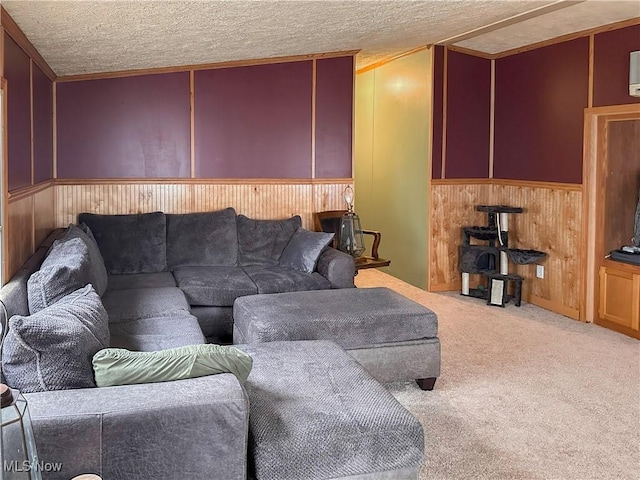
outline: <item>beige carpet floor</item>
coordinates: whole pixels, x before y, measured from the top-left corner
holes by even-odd
[[[389,388],[396,398],[421,421],[425,434],[425,461],[419,479],[573,479],[577,480],[640,479],[640,342],[592,324],[584,324],[531,305],[499,307],[488,306],[480,300],[463,297],[454,293],[438,294],[425,292],[377,270],[362,270],[355,280],[359,287],[387,286],[437,312],[439,320],[439,335],[442,345],[442,372],[433,392],[423,392],[412,382],[388,384]]]

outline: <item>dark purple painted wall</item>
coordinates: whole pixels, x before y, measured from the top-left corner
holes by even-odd
[[[312,91],[312,61],[298,62],[195,71],[195,150],[196,174],[197,178],[311,178],[311,121]]]
[[[53,117],[53,88],[51,80],[34,64],[33,67],[33,117],[34,147],[34,183],[38,183],[53,178],[53,131],[52,127]]]
[[[348,178],[352,176],[352,126],[353,82],[354,69],[352,56],[320,59],[316,63],[316,121],[315,125],[316,135],[316,178]]]
[[[31,122],[30,89],[30,60],[28,56],[13,40],[9,35],[5,34],[5,63],[4,67],[8,90],[7,95],[7,104],[8,166],[8,189],[11,191],[31,184]]]
[[[640,50],[640,25],[624,28],[594,35],[594,91],[593,106],[601,106],[636,103],[640,103],[640,98],[629,96],[629,74],[630,52]]]
[[[434,61],[434,76],[433,85],[434,89],[433,100],[433,119],[432,160],[432,178],[437,179],[441,179],[442,157],[443,103],[444,61],[444,47],[440,46],[435,46]]]
[[[588,58],[589,40],[585,37],[496,60],[495,129],[494,178],[575,183],[582,183],[582,153],[583,111],[588,101]]]
[[[58,83],[56,92],[58,145],[57,170],[58,178],[173,178],[190,176],[190,117],[189,72],[174,73],[109,79]]]
[[[491,62],[487,59],[449,51],[447,61],[447,127],[445,173],[445,178],[487,178],[489,171],[490,115],[491,91]]]

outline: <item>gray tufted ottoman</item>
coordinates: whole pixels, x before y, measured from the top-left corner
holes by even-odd
[[[421,425],[389,392],[336,344],[328,341],[296,341],[265,343],[237,346],[253,357],[253,368],[245,386],[250,403],[249,438],[250,478],[257,480],[320,480],[329,479],[372,480],[417,480],[424,453],[424,439]]]
[[[434,312],[387,288],[353,289],[310,291],[240,297],[234,302],[234,313],[233,344],[268,342],[284,340],[333,340],[345,349],[379,381],[416,380],[422,389],[432,390],[440,371],[440,343],[437,337],[437,317]]]

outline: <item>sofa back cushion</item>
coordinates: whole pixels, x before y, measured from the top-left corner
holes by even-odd
[[[99,297],[90,284],[68,295],[52,305],[31,316],[14,316],[10,319],[8,333],[4,343],[2,355],[2,369],[8,384],[24,393],[42,391],[95,387],[92,365],[92,357],[101,349],[109,347],[108,317]]]
[[[239,214],[238,219],[238,262],[239,266],[260,265],[273,266],[277,265],[281,255],[290,240],[301,225],[301,218],[297,215],[285,220],[255,220]]]
[[[104,295],[108,284],[108,277],[103,258],[96,241],[89,227],[85,224],[69,226],[61,240],[67,240],[75,238],[79,238],[84,242],[88,249],[89,257],[91,265],[91,283],[96,291],[100,296]]]
[[[232,208],[227,208],[223,210],[213,212],[182,214],[172,214],[166,215],[167,229],[167,264],[169,269],[184,266],[236,266],[238,250],[238,236],[236,220],[236,211]]]
[[[52,246],[40,269],[32,274],[27,283],[29,310],[32,315],[51,305],[72,292],[92,282],[92,268],[88,248],[81,238],[73,238],[65,241],[56,240]]]
[[[83,213],[79,214],[79,222],[84,223],[90,228],[102,254],[106,268],[108,274],[154,273],[167,270],[166,253],[166,215],[160,212],[143,214],[115,215],[102,215]]]

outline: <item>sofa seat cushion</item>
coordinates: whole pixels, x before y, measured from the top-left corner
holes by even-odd
[[[237,219],[238,231],[238,265],[242,266],[253,265],[277,265],[280,257],[286,246],[296,231],[301,225],[301,217],[296,215],[288,219],[278,220],[258,220],[252,219],[240,214]]]
[[[110,323],[109,328],[111,336],[110,344],[111,348],[122,348],[135,351],[155,351],[191,345],[204,344],[206,342],[198,323],[197,319],[188,313],[182,312],[168,316],[144,318],[124,323]]]
[[[120,323],[145,318],[169,316],[176,314],[189,314],[189,306],[182,291],[175,287],[160,287],[156,288],[143,288],[123,290],[108,290],[103,297],[103,303],[108,313],[110,323]]]
[[[417,478],[424,454],[424,440],[421,424],[381,384],[376,381],[352,358],[334,342],[279,342],[236,346],[253,357],[253,368],[245,385],[251,407],[249,422],[249,450],[254,470],[249,476],[258,480],[282,480],[356,478]],[[406,470],[412,471],[413,477],[397,475]]]
[[[166,218],[164,213],[160,212],[153,213],[121,215],[102,215],[83,213],[79,214],[79,222],[83,222],[90,228],[102,254],[108,274],[147,273],[167,271],[166,254]]]
[[[238,246],[238,239],[235,210],[231,207],[220,211],[183,214],[170,214],[166,216],[167,222],[167,260],[168,268],[172,269],[181,266],[234,266],[237,260]]]
[[[111,275],[108,276],[108,290],[121,290],[141,288],[175,287],[177,286],[173,275],[169,272],[159,272],[157,273],[147,273],[133,274]]]
[[[331,285],[329,281],[317,272],[311,273],[307,273],[296,270],[275,266],[248,266],[243,269],[257,287],[257,293],[263,294],[331,289]]]
[[[235,299],[241,296],[258,294],[258,289],[250,277],[240,267],[220,267],[181,267],[174,269],[173,273],[176,279],[177,284],[184,292],[190,305],[207,306],[232,306]]]

